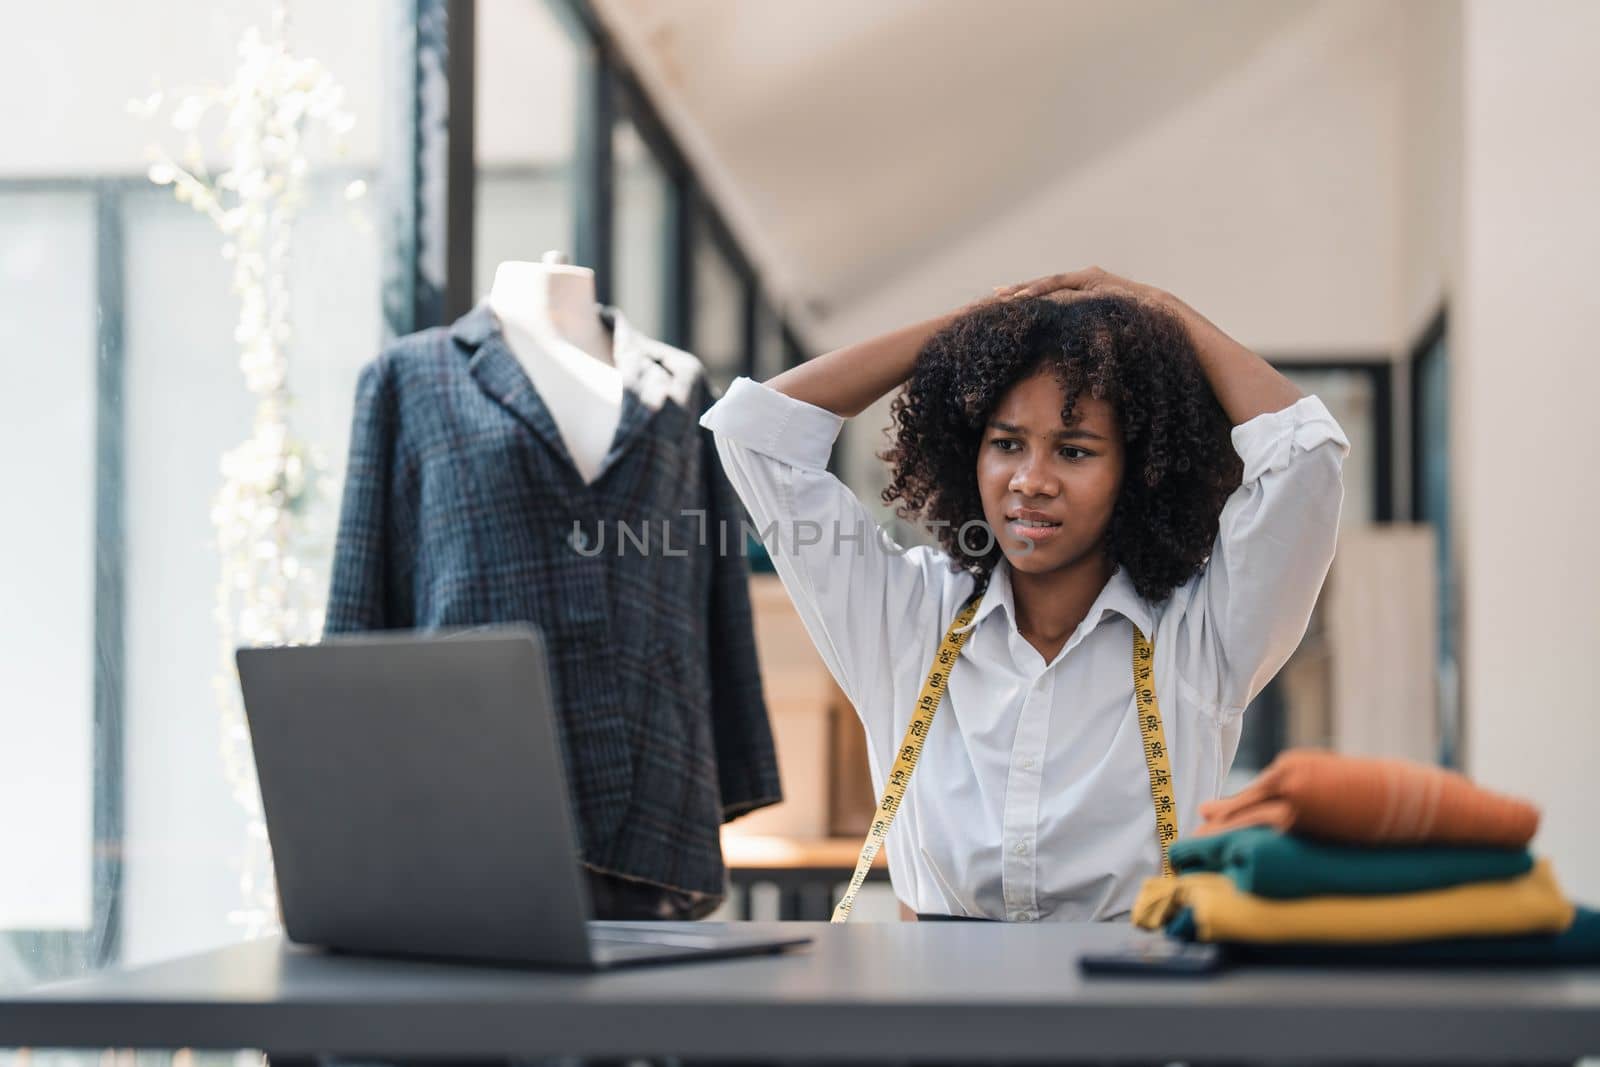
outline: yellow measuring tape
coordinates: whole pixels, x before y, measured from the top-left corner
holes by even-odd
[[[974,618],[982,595],[975,594],[951,623],[942,640],[918,698],[916,708],[891,771],[846,892],[831,917],[834,924],[847,921],[856,899],[904,798],[948,681],[948,675],[971,632],[962,629]],[[1173,875],[1167,848],[1177,836],[1177,811],[1164,732],[1153,677],[1153,647],[1135,625],[1132,662],[1135,694],[1143,747],[1155,813],[1162,876]]]
[[[1170,877],[1174,875],[1169,856],[1169,845],[1178,837],[1178,811],[1173,791],[1171,770],[1153,674],[1153,646],[1136,625],[1133,629],[1133,671],[1136,702],[1145,758],[1155,815],[1162,877]]]

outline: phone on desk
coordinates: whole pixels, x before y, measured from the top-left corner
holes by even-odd
[[[1079,958],[1080,969],[1086,974],[1102,974],[1132,976],[1143,975],[1198,975],[1214,973],[1222,968],[1225,962],[1220,946],[1215,944],[1181,941],[1173,939],[1150,938],[1130,941],[1119,949],[1087,953]]]

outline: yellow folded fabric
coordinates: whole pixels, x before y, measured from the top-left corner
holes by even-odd
[[[1322,896],[1280,901],[1242,893],[1226,875],[1209,872],[1146,880],[1132,912],[1134,924],[1159,930],[1183,908],[1191,908],[1198,940],[1210,942],[1375,944],[1557,933],[1572,925],[1575,908],[1562,894],[1548,861],[1540,859],[1529,873],[1516,878],[1406,894],[1370,896]]]

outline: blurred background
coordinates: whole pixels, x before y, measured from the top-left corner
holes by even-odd
[[[1006,283],[1092,264],[1171,290],[1328,402],[1352,439],[1340,550],[1309,634],[1289,666],[1251,708],[1234,779],[1242,782],[1289,744],[1438,761],[1545,808],[1539,842],[1574,898],[1600,899],[1589,790],[1600,734],[1596,703],[1600,589],[1592,552],[1600,492],[1592,467],[1600,207],[1598,5],[1580,0],[1523,5],[1482,0],[1137,0],[816,0],[802,5],[730,0],[167,0],[147,5],[65,0],[12,9],[0,51],[0,467],[8,497],[0,539],[0,988],[208,948],[270,928],[270,869],[226,651],[243,638],[316,639],[357,371],[389,337],[453,320],[486,292],[496,263],[565,250],[641,330],[698,354],[719,388],[948,309]],[[751,589],[788,801],[729,828],[737,889],[724,915],[812,915],[872,808],[853,720],[759,557]],[[852,422],[834,455],[835,470],[876,507],[887,404]],[[880,884],[857,916],[894,918],[893,899]]]

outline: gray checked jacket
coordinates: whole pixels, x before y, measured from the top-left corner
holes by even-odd
[[[544,403],[503,338],[493,312],[482,303],[454,324],[401,338],[360,372],[325,633],[531,622],[545,637],[583,861],[595,869],[670,888],[720,896],[725,888],[718,826],[727,819],[780,800],[780,783],[755,650],[739,504],[698,415],[715,399],[699,363],[688,354],[646,338],[616,351],[625,386],[619,428],[595,482],[583,482]]]

